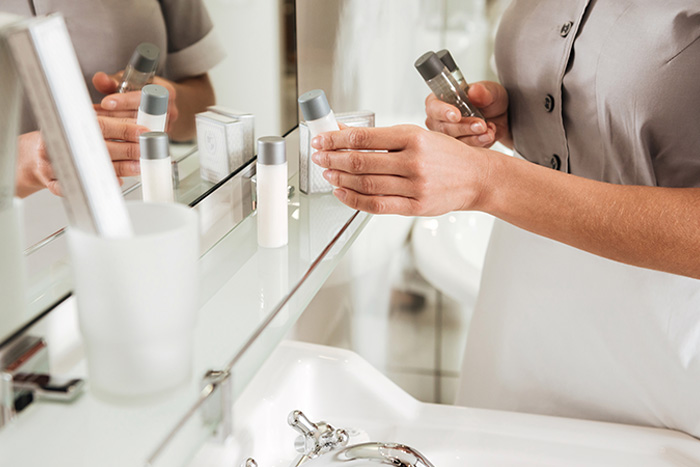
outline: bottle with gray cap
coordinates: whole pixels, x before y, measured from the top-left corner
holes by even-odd
[[[460,111],[463,117],[480,116],[475,114],[473,105],[469,102],[466,94],[457,82],[455,78],[435,52],[429,51],[417,59],[414,65],[425,81],[438,99],[454,106]]]
[[[143,87],[141,94],[141,99],[137,117],[137,124],[142,125],[148,128],[152,131],[156,131],[161,132],[165,131],[167,116],[169,93],[165,87],[153,84],[150,84]]]
[[[436,52],[436,54],[444,64],[467,96],[467,103],[473,116],[478,118],[485,119],[477,107],[472,104],[468,98],[468,92],[469,86],[461,70],[457,64],[449,50],[444,49]]]
[[[322,133],[332,131],[338,131],[339,127],[333,112],[331,109],[325,94],[323,90],[317,89],[308,92],[299,97],[298,101],[304,118],[309,128],[312,138]]]
[[[258,139],[258,154],[256,175],[257,181],[257,235],[259,247],[276,248],[288,245],[288,220],[287,197],[288,174],[285,139],[280,137],[263,137]]]
[[[164,203],[173,202],[174,198],[171,163],[171,159],[169,151],[169,142],[167,134],[163,132],[148,132],[140,135],[140,148],[141,152],[140,163],[143,201],[148,202],[157,202]]]
[[[145,42],[138,45],[133,54],[123,74],[122,80],[118,87],[117,92],[122,93],[133,91],[141,90],[144,85],[148,84],[155,74],[158,64],[160,50],[156,45]]]

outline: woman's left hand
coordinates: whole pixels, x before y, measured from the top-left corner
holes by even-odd
[[[489,150],[470,147],[449,136],[410,125],[403,125],[389,128],[350,128],[323,134],[313,139],[312,146],[320,151],[312,155],[312,160],[320,166],[327,169],[323,175],[335,188],[334,195],[349,207],[375,214],[397,214],[411,216],[434,216],[457,210],[477,210],[483,200],[489,172]]]

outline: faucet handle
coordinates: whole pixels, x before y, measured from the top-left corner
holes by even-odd
[[[347,445],[349,438],[348,432],[343,429],[337,429],[326,422],[322,421],[316,423],[312,422],[300,410],[294,410],[288,417],[288,424],[302,435],[297,439],[295,444],[298,451],[308,458],[313,458]]]

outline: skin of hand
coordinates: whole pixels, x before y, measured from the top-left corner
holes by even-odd
[[[16,196],[25,197],[39,190],[46,188],[55,195],[61,196],[61,191],[49,159],[44,142],[39,131],[34,131],[20,136],[18,144],[17,179]],[[139,160],[140,156],[139,136],[143,133],[149,131],[146,127],[136,125],[132,119],[124,119],[108,117],[98,117],[98,122],[102,131],[119,183],[123,183],[121,177],[134,176],[140,174]]]
[[[477,210],[485,212],[526,230],[616,261],[700,279],[700,197],[700,188],[668,188],[609,184],[571,175],[483,148],[470,147],[442,134],[409,125],[387,128],[355,128],[322,134],[312,140],[312,146],[320,151],[311,156],[314,162],[326,169],[323,176],[336,187],[334,195],[349,207],[372,213],[418,216],[442,214],[454,210]]]
[[[486,120],[486,126],[483,120],[472,117],[462,117],[457,108],[439,100],[432,93],[427,97],[425,103],[427,118],[425,124],[431,130],[440,132],[453,137],[471,146],[488,148],[498,141],[511,149],[513,145],[508,122],[508,94],[501,84],[489,81],[484,81],[471,84],[468,91],[468,96],[471,102],[480,109]]]
[[[207,110],[205,109],[216,102],[213,88],[207,74],[174,82],[161,77],[154,77],[153,83],[165,87],[169,93],[168,116],[168,124],[167,131],[171,139],[175,141],[191,141],[196,135],[194,114]],[[123,71],[110,76],[103,72],[99,72],[94,75],[92,80],[93,84],[98,91],[106,95],[100,104],[94,105],[98,115],[123,118],[136,118],[141,97],[141,91],[135,91],[124,93],[116,93],[117,88]]]

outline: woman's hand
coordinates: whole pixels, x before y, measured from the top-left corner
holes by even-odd
[[[512,139],[509,128],[507,112],[508,108],[508,96],[506,90],[498,83],[487,81],[471,84],[468,91],[468,97],[473,104],[480,109],[486,120],[486,126],[483,120],[473,117],[462,117],[458,109],[451,105],[440,101],[431,93],[426,99],[426,125],[429,129],[443,133],[474,147],[489,147],[498,141],[507,146],[512,148]]]
[[[103,72],[96,73],[93,77],[93,84],[98,91],[107,95],[103,99],[100,104],[95,104],[95,109],[98,115],[119,118],[129,118],[136,120],[141,98],[141,91],[132,91],[124,93],[116,93],[123,71],[112,75],[108,75]],[[177,93],[174,83],[166,79],[159,77],[154,77],[152,84],[156,84],[165,87],[169,93],[167,126],[166,131],[169,131],[179,116],[179,112],[176,99]]]
[[[20,136],[18,146],[17,183],[16,193],[18,197],[25,197],[39,190],[46,188],[55,195],[61,196],[61,191],[56,176],[49,159],[44,142],[39,131],[35,131]],[[139,160],[140,156],[139,135],[149,130],[145,127],[137,125],[130,119],[122,119],[107,117],[97,117],[117,176],[121,185],[121,177],[134,176],[140,174]]]
[[[334,195],[349,207],[376,214],[398,214],[410,216],[434,216],[457,210],[477,209],[483,196],[489,171],[489,155],[485,149],[470,148],[440,133],[427,131],[415,126],[406,125],[388,128],[351,128],[320,135],[312,140],[312,146],[320,151],[312,155],[312,160],[325,169],[324,176],[335,188]]]
[[[214,105],[215,99],[214,90],[207,74],[197,76],[183,79],[175,82],[159,77],[154,77],[153,82],[166,88],[169,93],[168,116],[166,130],[172,140],[177,141],[190,141],[196,136],[195,121],[195,115],[206,110],[208,106]],[[100,104],[94,105],[98,115],[125,118],[136,118],[141,96],[139,90],[121,94],[116,92],[122,72],[111,75],[98,71],[93,77],[93,83],[96,89],[107,95]]]

